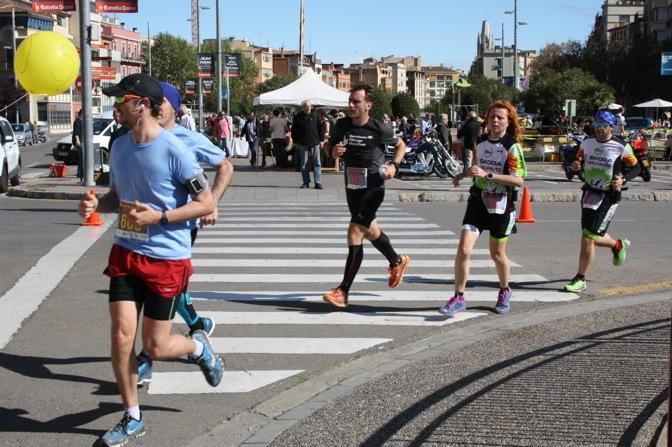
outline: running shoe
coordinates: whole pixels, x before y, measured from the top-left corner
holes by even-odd
[[[346,308],[348,305],[348,294],[340,288],[336,288],[328,292],[323,295],[323,300],[328,303],[336,307],[341,308]]]
[[[587,281],[584,279],[579,279],[578,277],[574,277],[569,283],[564,286],[564,290],[568,292],[572,292],[577,293],[586,290],[587,286]]]
[[[151,358],[142,350],[137,357],[138,372],[138,376],[137,385],[141,386],[152,381],[152,368],[153,362]]]
[[[497,303],[495,307],[495,312],[499,314],[503,314],[510,311],[510,301],[512,297],[512,292],[511,288],[507,286],[507,288],[499,292],[498,295]]]
[[[613,259],[612,261],[614,266],[618,266],[622,265],[626,258],[627,250],[630,245],[630,241],[627,239],[621,239],[621,249],[617,251],[614,251],[613,255]]]
[[[460,311],[466,310],[467,306],[466,305],[464,296],[459,297],[453,296],[445,305],[439,308],[439,313],[446,316],[451,317],[456,313]]]
[[[200,317],[200,319],[202,323],[202,330],[209,336],[211,336],[213,332],[215,327],[215,323],[213,319],[205,317]],[[192,336],[194,332],[199,329],[190,329],[189,335]]]
[[[110,447],[119,447],[125,445],[129,440],[143,436],[145,433],[145,428],[142,420],[136,420],[127,413],[124,413],[122,420],[113,428],[105,433],[100,439],[101,446]]]
[[[200,367],[207,381],[211,386],[216,387],[221,382],[223,374],[224,367],[222,359],[215,353],[207,335],[203,330],[196,330],[192,336],[193,339],[200,341],[203,345],[203,352],[196,360],[196,362]]]
[[[396,265],[393,266],[388,269],[389,273],[389,277],[388,286],[391,288],[395,288],[399,286],[403,280],[404,275],[410,264],[410,257],[406,255],[401,255],[399,260]]]

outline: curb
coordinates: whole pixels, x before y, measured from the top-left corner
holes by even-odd
[[[556,306],[541,314],[535,310],[512,316],[505,321],[493,319],[457,328],[380,353],[359,358],[326,371],[278,394],[248,410],[234,415],[228,420],[212,427],[207,433],[194,439],[187,447],[199,447],[204,445],[255,447],[266,446],[288,429],[330,403],[351,393],[358,387],[412,363],[430,358],[443,353],[455,352],[468,346],[501,335],[502,331],[516,330],[586,314],[635,305],[670,300],[667,292],[653,294],[614,298],[607,301],[603,299],[580,300],[571,304]]]

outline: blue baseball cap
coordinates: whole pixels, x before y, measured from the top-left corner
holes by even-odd
[[[608,110],[602,109],[603,110],[598,110],[595,115],[595,120],[598,121],[602,121],[607,123],[611,126],[614,127],[617,125],[617,121],[615,116],[612,112]]]
[[[168,83],[164,82],[160,82],[163,95],[168,101],[172,106],[176,113],[180,109],[181,101],[180,94],[176,87]]]

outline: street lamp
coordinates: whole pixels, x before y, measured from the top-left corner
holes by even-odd
[[[514,88],[519,91],[519,84],[520,70],[518,58],[517,43],[517,29],[518,25],[527,25],[527,22],[519,22],[517,18],[518,0],[514,0],[514,10],[510,11],[505,11],[505,14],[514,14],[514,36],[513,51],[514,61],[513,59],[514,67]]]

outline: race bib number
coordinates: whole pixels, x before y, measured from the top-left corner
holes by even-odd
[[[129,216],[130,211],[134,209],[134,204],[122,201],[120,204],[118,224],[116,231],[116,236],[122,238],[133,239],[145,241],[149,241],[149,231],[147,226],[133,225]]]
[[[506,193],[496,192],[482,191],[482,197],[483,203],[490,214],[504,214],[506,210],[507,202],[508,198]]]
[[[346,169],[347,189],[363,189],[367,188],[367,178],[368,172],[366,168],[348,167]]]
[[[605,192],[599,191],[587,190],[583,197],[583,201],[582,206],[589,209],[596,210],[599,208],[603,201],[605,196]]]

